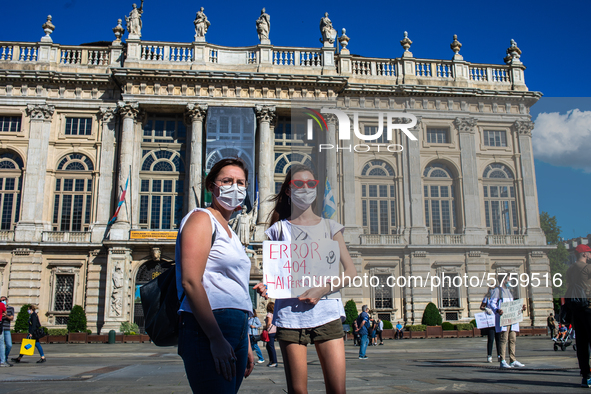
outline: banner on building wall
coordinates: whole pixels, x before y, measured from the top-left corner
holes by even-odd
[[[495,325],[495,316],[494,314],[488,315],[487,313],[483,312],[481,313],[477,313],[474,315],[478,329],[483,329],[496,326]]]
[[[502,302],[500,309],[504,312],[500,317],[500,326],[507,326],[523,321],[523,299],[519,299],[514,301]]]
[[[314,240],[289,242],[281,241],[263,241],[263,282],[267,287],[267,294],[272,298],[280,299],[297,297],[311,289],[330,286],[332,276],[340,278],[340,252],[338,242],[330,240],[315,241]],[[341,295],[337,292],[327,297],[332,298],[337,298]]]
[[[174,231],[130,231],[130,239],[157,239],[176,240],[178,232]]]

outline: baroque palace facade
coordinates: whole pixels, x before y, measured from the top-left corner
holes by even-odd
[[[261,281],[261,244],[272,197],[291,163],[308,161],[301,128],[290,121],[292,103],[299,100],[312,107],[328,106],[358,112],[361,131],[372,135],[378,127],[375,111],[413,113],[419,122],[411,130],[417,141],[395,134],[393,142],[405,148],[398,152],[357,152],[346,149],[328,151],[324,163],[337,205],[337,220],[345,226],[345,238],[359,274],[376,275],[383,284],[389,276],[459,276],[506,272],[531,275],[550,272],[545,237],[540,228],[529,110],[542,95],[527,89],[519,49],[513,40],[502,65],[465,62],[459,53],[461,45],[454,36],[452,60],[416,59],[410,51],[411,42],[405,32],[400,58],[384,59],[350,55],[344,30],[339,38],[325,15],[322,48],[273,47],[261,16],[257,22],[260,45],[232,49],[205,42],[209,22],[201,10],[195,21],[196,35],[192,44],[141,41],[141,9],[134,8],[128,19],[129,36],[123,44],[121,20],[114,30],[116,41],[70,47],[53,43],[51,18],[43,25],[46,35],[38,43],[0,42],[0,292],[9,296],[11,305],[38,304],[42,325],[63,328],[72,305],[84,306],[92,332],[118,330],[122,321],[143,323],[137,288],[167,268],[173,260],[177,225],[186,212],[205,203],[201,177],[221,157],[241,156],[251,169],[249,196],[254,196],[257,182],[261,202],[257,222],[250,244],[252,260],[251,284]],[[468,321],[477,311],[487,287],[380,287],[345,288],[342,299],[367,305],[383,319],[419,324],[427,302],[435,302],[446,321]],[[524,325],[543,326],[552,307],[551,288],[528,286],[515,289],[517,297],[528,299]],[[327,142],[337,143],[335,118],[328,116]],[[108,225],[124,188],[127,192],[116,222]],[[253,294],[253,307],[263,308],[265,303]]]

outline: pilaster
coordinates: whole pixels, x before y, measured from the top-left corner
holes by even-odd
[[[106,333],[110,330],[120,331],[120,326],[122,322],[127,322],[131,321],[131,310],[133,303],[132,280],[131,275],[132,249],[118,246],[110,248],[108,252],[107,269],[106,295],[104,311],[104,324],[101,329],[101,333]]]
[[[424,245],[428,244],[428,232],[425,226],[423,197],[422,178],[420,156],[420,139],[421,137],[420,128],[422,124],[422,118],[417,116],[417,124],[414,128],[409,130],[418,140],[411,140],[408,138],[402,138],[403,144],[406,145],[403,152],[406,152],[404,164],[408,167],[408,191],[409,195],[404,199],[408,202],[410,214],[410,234],[409,241],[411,245]]]
[[[203,161],[203,124],[206,118],[208,105],[206,104],[189,103],[186,108],[186,119],[191,123],[190,139],[190,143],[186,144],[186,157],[189,162],[189,167],[188,182],[186,182],[187,208],[186,212],[190,212],[197,207],[201,207],[202,189]]]

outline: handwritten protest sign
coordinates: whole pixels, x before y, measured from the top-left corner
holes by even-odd
[[[504,312],[500,317],[500,326],[506,326],[514,324],[523,321],[523,310],[522,312],[523,304],[523,299],[519,299],[519,300],[504,302],[500,305],[500,309]]]
[[[330,286],[330,280],[332,276],[339,277],[340,267],[340,254],[338,242],[331,240],[312,240],[291,242],[277,241],[263,241],[263,282],[267,287],[267,293],[269,297],[279,299],[297,297],[309,289],[315,287]],[[337,293],[331,296],[335,298],[341,296]]]
[[[495,326],[495,316],[494,314],[488,315],[487,313],[483,312],[481,313],[477,313],[474,315],[478,329],[482,329]]]

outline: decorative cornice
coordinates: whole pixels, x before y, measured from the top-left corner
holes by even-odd
[[[519,134],[531,136],[531,133],[534,128],[534,122],[527,120],[529,121],[517,121],[513,124],[514,128]]]
[[[134,118],[134,119],[138,116],[139,112],[139,103],[137,102],[129,102],[119,101],[118,104],[119,111],[118,111],[123,118]]]
[[[111,122],[115,119],[115,115],[116,115],[118,111],[118,107],[112,108],[114,107],[100,107],[100,114],[102,122],[107,123]]]
[[[426,257],[427,255],[427,251],[416,251],[412,253],[412,256],[416,258],[417,257]]]
[[[276,115],[276,107],[274,106],[268,106],[258,105],[255,107],[257,119],[260,122],[268,122],[270,123],[275,119]]]
[[[468,117],[464,117],[462,118],[458,117],[453,122],[457,130],[461,133],[470,133],[474,134],[476,131],[477,120],[474,118]]]
[[[336,124],[338,119],[337,118],[335,114],[328,113],[323,115],[328,124]]]
[[[191,123],[193,121],[199,121],[203,122],[207,114],[208,104],[198,103],[188,103],[186,109],[185,116],[187,120],[187,123]]]
[[[42,121],[47,120],[51,120],[52,117],[55,111],[55,106],[50,105],[28,104],[26,110],[27,115],[33,120],[40,120]]]

